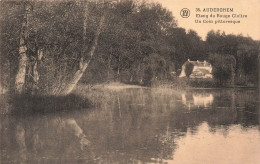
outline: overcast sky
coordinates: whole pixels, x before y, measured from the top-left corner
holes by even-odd
[[[218,30],[224,31],[228,34],[241,34],[244,36],[249,36],[256,40],[260,40],[260,0],[150,0],[152,1],[161,3],[162,5],[170,10],[178,21],[178,26],[183,27],[188,30],[188,29],[192,29],[198,32],[204,41],[206,35],[208,31],[213,30]],[[233,8],[235,12],[231,13],[226,13],[227,14],[242,14],[247,15],[247,18],[240,19],[241,23],[239,24],[208,24],[200,23],[202,24],[195,23],[195,18],[197,13],[195,11],[196,8]],[[183,18],[179,15],[182,8],[187,8],[191,10],[191,14],[189,18]],[[207,14],[206,12],[201,14]],[[240,20],[236,18],[235,20]]]

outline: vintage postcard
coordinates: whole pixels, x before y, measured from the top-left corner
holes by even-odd
[[[0,164],[14,163],[35,164],[39,163],[58,164],[91,163],[106,164],[144,164],[148,163],[177,164],[260,164],[260,19],[260,0],[45,0],[0,0]]]

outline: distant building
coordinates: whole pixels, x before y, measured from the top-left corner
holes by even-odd
[[[191,73],[189,77],[190,78],[213,78],[212,73],[212,65],[206,61],[201,62],[197,60],[198,61],[191,61],[188,59],[189,60],[185,62],[182,66],[181,75],[180,73],[179,77],[184,77],[188,76],[186,74],[187,65],[189,64],[193,65],[193,68]]]

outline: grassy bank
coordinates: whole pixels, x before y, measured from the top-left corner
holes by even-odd
[[[152,83],[151,87],[156,88],[168,88],[173,89],[179,91],[184,91],[189,89],[204,88],[257,88],[257,86],[253,85],[236,85],[238,84],[232,85],[229,81],[221,83],[216,81],[215,79],[198,79],[180,78],[176,78],[173,80],[164,80],[156,81],[152,82]]]

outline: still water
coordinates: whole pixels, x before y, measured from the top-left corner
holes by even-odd
[[[87,91],[79,95],[96,103],[91,107],[78,110],[74,110],[72,105],[68,111],[56,111],[57,105],[45,106],[56,112],[20,114],[2,114],[0,125],[1,134],[0,139],[0,163],[115,163],[130,164],[149,163],[199,164],[260,164],[260,127],[259,94],[257,90],[234,89],[192,90],[181,93],[164,89],[130,88],[126,89],[112,89]],[[21,110],[31,107],[27,104],[21,106],[14,107]],[[1,108],[12,108],[10,104],[1,103]]]

